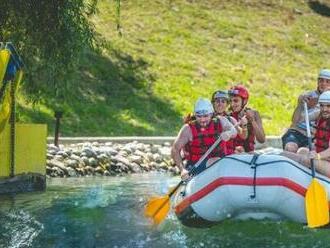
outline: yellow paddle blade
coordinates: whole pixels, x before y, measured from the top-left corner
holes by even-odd
[[[167,195],[163,197],[159,197],[150,199],[145,208],[145,216],[152,218],[154,223],[156,225],[162,222],[166,217],[170,209],[170,203],[168,195]]]
[[[317,227],[319,227],[325,225],[329,223],[329,209],[328,205],[327,194],[324,187],[314,178],[313,178],[311,183],[307,190],[305,198],[305,202],[306,212],[308,227],[312,228]]]

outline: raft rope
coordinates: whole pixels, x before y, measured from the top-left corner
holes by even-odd
[[[255,170],[254,171],[253,182],[253,194],[250,195],[250,199],[255,199],[256,197],[256,176],[258,164],[257,166],[256,162],[259,156],[259,154],[254,154],[250,163],[251,169]]]
[[[305,171],[309,168],[304,169],[300,167],[294,162],[293,162],[286,160],[282,159],[284,160],[275,160],[259,163],[255,163],[256,166],[260,166],[271,165],[277,163],[286,163],[298,169],[304,173],[311,176],[312,175],[311,172],[307,171]],[[245,164],[250,165],[250,162],[244,160],[229,156],[227,156],[220,159],[228,159],[237,161]],[[316,176],[314,177],[328,184],[330,184],[330,181],[324,178],[319,176]],[[218,160],[214,162],[214,164],[218,162],[220,160]],[[260,154],[258,155],[262,156],[262,154]]]

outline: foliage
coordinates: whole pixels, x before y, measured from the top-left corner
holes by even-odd
[[[3,0],[1,5],[0,20],[0,40],[13,42],[17,47],[25,61],[27,71],[24,88],[27,93],[27,96],[33,100],[40,100],[46,95],[56,103],[65,99],[68,92],[70,93],[70,84],[72,71],[77,70],[76,66],[79,61],[81,52],[85,49],[92,49],[96,46],[97,37],[94,27],[88,18],[96,12],[96,6],[97,0],[83,1],[85,0],[72,0],[68,1],[62,0],[14,0]]]
[[[296,104],[297,97],[301,92],[315,88],[317,75],[320,68],[330,67],[329,15],[324,5],[313,5],[306,1],[249,0],[215,1],[190,0],[152,1],[120,1],[120,31],[117,30],[118,10],[110,0],[99,0],[97,7],[99,11],[88,19],[95,25],[95,29],[102,37],[104,46],[99,53],[86,49],[81,55],[78,70],[70,74],[70,85],[74,90],[67,102],[61,128],[63,135],[87,135],[91,136],[126,135],[175,135],[182,124],[182,116],[191,111],[194,102],[199,96],[210,97],[215,90],[228,88],[235,82],[241,81],[249,88],[251,95],[249,105],[260,111],[267,135],[280,135],[290,124],[290,118]],[[48,104],[41,104],[33,108],[25,102],[26,95],[22,94],[20,98],[20,121],[45,122],[49,124],[51,134],[53,129],[53,118]],[[46,95],[43,100],[50,98]]]

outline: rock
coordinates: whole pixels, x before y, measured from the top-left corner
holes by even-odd
[[[141,164],[140,165],[141,169],[145,171],[149,171],[150,169],[148,164],[143,164],[145,163]]]
[[[70,167],[69,168],[68,166],[67,171],[68,176],[73,177],[77,177],[77,174],[75,170]]]
[[[145,148],[143,143],[137,143],[135,146],[136,149],[142,151],[144,151]]]
[[[102,153],[98,155],[97,158],[99,162],[105,162],[109,160],[108,156],[106,154]]]
[[[162,155],[162,157],[167,159],[171,157],[171,148],[169,147],[162,147],[160,148],[159,149],[159,153],[161,157]]]
[[[64,151],[58,151],[56,155],[60,156],[64,158],[67,158],[68,156],[68,154]]]
[[[76,167],[76,172],[80,175],[84,176],[85,174],[85,169],[83,168],[78,167],[77,169]]]
[[[50,153],[47,153],[46,158],[50,160],[54,158],[54,155]]]
[[[96,167],[98,165],[98,161],[93,157],[90,157],[88,160],[88,164],[93,167]]]
[[[91,165],[89,163],[89,159],[87,157],[83,156],[82,158],[81,156],[81,159],[83,162],[85,166]]]
[[[168,165],[164,162],[161,162],[159,167],[162,169],[167,170],[168,169]]]
[[[93,149],[89,147],[85,147],[82,149],[82,154],[83,152],[85,156],[86,155],[88,158],[95,157],[95,159],[97,155],[94,150],[91,150]]]
[[[128,152],[123,150],[119,151],[118,155],[122,157],[127,157],[128,156]]]
[[[60,155],[56,155],[52,158],[58,161],[62,161],[65,159]]]
[[[73,150],[72,153],[73,154],[77,156],[80,156],[81,155],[81,151],[77,150]]]
[[[119,152],[115,149],[110,147],[104,147],[100,148],[100,150],[101,152],[106,154],[108,157],[117,155],[118,153]]]
[[[111,176],[110,172],[108,171],[104,171],[103,174],[105,176]]]
[[[172,146],[170,142],[164,142],[163,146],[166,147],[171,147]]]
[[[132,163],[135,163],[140,164],[144,161],[143,160],[141,156],[133,155],[129,157],[129,161]]]
[[[151,161],[149,165],[150,169],[156,169],[158,167],[158,163],[157,163],[153,161],[152,163]]]
[[[112,158],[112,160],[116,161],[117,162],[124,163],[122,164],[129,165],[130,163],[130,161],[126,158],[123,157],[119,155],[117,155],[117,156]]]
[[[152,153],[150,152],[146,153],[146,155],[147,159],[151,162],[152,161],[154,161],[154,157]]]
[[[102,174],[103,174],[104,170],[101,166],[98,166],[95,168],[95,172]]]
[[[76,169],[74,168],[78,167],[79,163],[77,160],[67,159],[69,160],[64,161],[64,163],[66,167],[70,167]]]
[[[67,170],[67,169],[63,162],[59,161],[52,159],[54,160],[50,160],[48,164],[50,167],[56,167],[61,169],[61,170],[66,172]]]
[[[153,155],[153,160],[158,163],[160,163],[162,160],[162,156],[160,154],[156,153],[154,154]]]
[[[74,154],[73,153],[70,157],[70,159],[80,162],[82,161],[80,157],[78,155]]]
[[[142,170],[140,166],[136,163],[133,162],[132,164],[131,162],[130,169],[133,173],[138,173],[142,172]]]
[[[147,155],[145,153],[139,150],[135,150],[134,153],[134,155],[142,157],[145,157]]]
[[[56,153],[60,150],[59,147],[58,147],[53,144],[48,144],[47,146],[47,150],[51,151],[55,151]]]

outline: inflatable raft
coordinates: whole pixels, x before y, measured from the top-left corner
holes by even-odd
[[[218,223],[228,218],[241,219],[270,219],[275,220],[286,219],[302,223],[306,223],[305,205],[305,195],[312,178],[311,171],[307,168],[283,156],[263,154],[245,154],[243,155],[231,155],[218,160],[210,164],[208,168],[191,179],[187,184],[182,186],[177,192],[174,199],[174,206],[175,212],[179,220],[186,226],[199,227],[203,227]],[[330,192],[330,179],[319,174],[315,174],[317,179],[326,189],[328,196]]]

